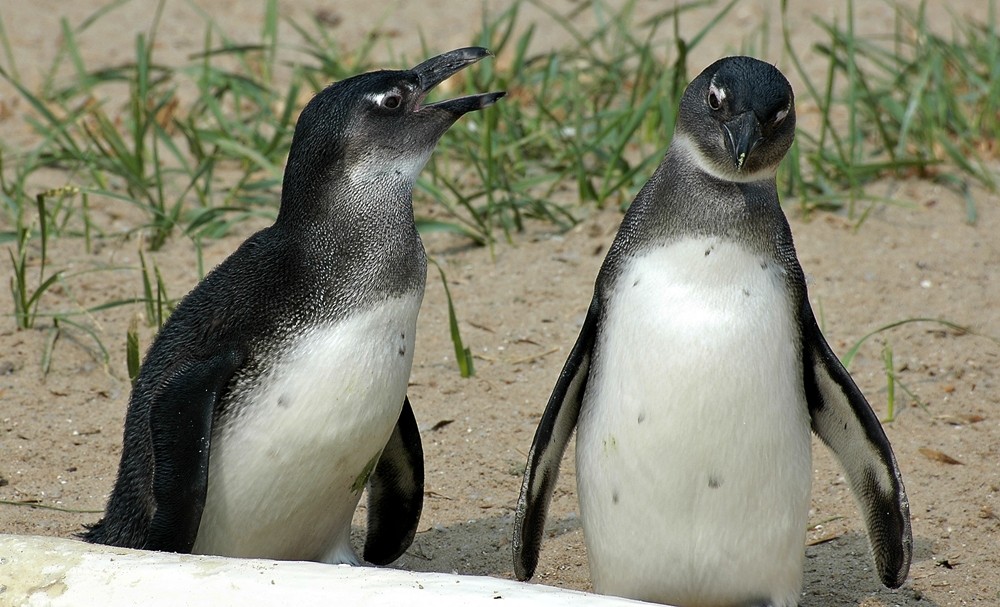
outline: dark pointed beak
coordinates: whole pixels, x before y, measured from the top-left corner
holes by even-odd
[[[724,123],[723,127],[727,135],[727,146],[732,156],[735,168],[739,172],[744,167],[749,156],[762,140],[763,136],[760,123],[753,111],[747,111]]]
[[[421,100],[437,85],[464,68],[492,54],[487,49],[480,47],[468,47],[451,51],[426,60],[410,70],[417,75],[422,93]],[[458,115],[490,106],[505,95],[505,91],[500,91],[466,96],[426,105],[418,105],[416,109],[432,107]]]

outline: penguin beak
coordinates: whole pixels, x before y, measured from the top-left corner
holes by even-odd
[[[490,106],[505,95],[504,91],[470,95],[426,105],[420,105],[424,98],[434,87],[464,68],[492,54],[487,49],[480,47],[469,47],[451,51],[428,59],[410,70],[418,77],[421,94],[414,112],[426,108],[433,108],[446,111],[456,116]]]
[[[753,111],[748,111],[738,115],[722,125],[727,135],[726,143],[732,155],[733,162],[737,172],[741,171],[750,155],[763,139],[763,136],[760,123]]]

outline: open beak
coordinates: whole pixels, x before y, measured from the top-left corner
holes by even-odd
[[[731,153],[735,168],[739,172],[744,167],[749,156],[762,140],[763,136],[760,123],[753,111],[747,111],[724,123],[723,127],[727,135],[727,146]]]
[[[424,61],[410,70],[417,75],[421,90],[421,101],[436,86],[457,72],[491,54],[487,49],[480,47],[468,47],[447,52]],[[504,91],[465,96],[425,105],[417,104],[416,111],[425,108],[434,108],[447,111],[457,116],[490,106],[505,95]]]

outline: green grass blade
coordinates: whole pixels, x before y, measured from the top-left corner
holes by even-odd
[[[928,322],[938,324],[962,333],[973,333],[970,328],[943,319],[923,317],[905,319],[886,324],[874,330],[863,336],[841,357],[841,361],[845,368],[849,367],[862,345],[870,338],[887,331],[907,324]]]
[[[445,274],[441,266],[435,260],[430,260],[433,265],[437,268],[443,285],[448,305],[449,325],[449,330],[455,353],[457,366],[458,365],[461,377],[466,378],[473,376],[475,373],[472,354],[470,348],[465,346],[462,340],[452,299]]]
[[[126,354],[127,370],[130,381],[134,387],[135,382],[138,377],[140,368],[140,352],[137,319],[133,317],[129,325],[126,336]]]

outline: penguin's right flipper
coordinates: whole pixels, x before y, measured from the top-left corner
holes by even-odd
[[[154,508],[144,549],[186,553],[190,552],[197,536],[207,492],[210,443],[214,413],[223,391],[242,362],[242,357],[234,351],[222,351],[206,361],[187,361],[172,372],[153,398],[149,410],[149,427],[153,462],[152,485]]]
[[[814,431],[834,453],[842,465],[852,491],[863,514],[877,569],[882,583],[891,588],[899,588],[907,578],[912,556],[912,537],[908,501],[900,473],[889,442],[878,419],[865,398],[824,338],[807,303],[803,328],[804,328],[805,382],[808,405]]]
[[[596,336],[599,314],[599,298],[595,295],[577,340],[561,372],[536,431],[529,454],[516,511],[512,544],[515,576],[521,581],[531,579],[537,565],[547,512],[557,478],[563,454],[577,423],[589,370],[592,349]]]
[[[411,544],[414,538],[422,508],[424,484],[424,468],[422,447],[417,423],[409,401],[406,396],[399,419],[368,482],[368,501],[367,534],[364,549],[364,559],[376,565],[387,565],[401,556]]]

